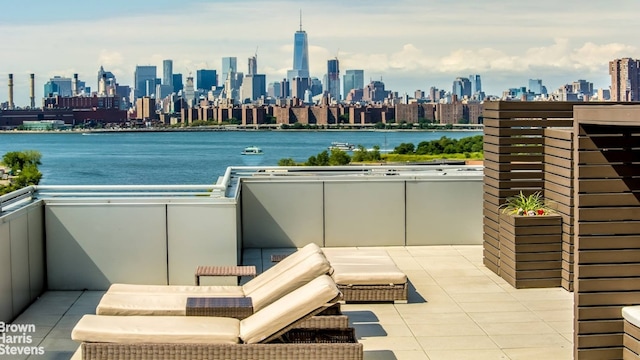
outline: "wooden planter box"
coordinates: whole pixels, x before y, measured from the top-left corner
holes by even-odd
[[[562,278],[562,219],[559,215],[523,216],[501,214],[499,230],[500,242],[499,246],[500,256],[500,266],[499,275],[509,283],[516,288],[534,288],[557,287],[561,286]]]

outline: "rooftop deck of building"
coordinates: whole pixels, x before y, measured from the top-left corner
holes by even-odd
[[[356,331],[357,338],[364,346],[364,359],[472,359],[476,360],[491,359],[572,359],[573,294],[561,288],[539,289],[516,289],[482,265],[482,245],[384,247],[397,264],[408,276],[410,283],[408,304],[379,303],[345,304],[342,308]],[[36,324],[32,345],[44,347],[45,355],[1,357],[8,360],[29,359],[69,359],[80,345],[70,338],[72,328],[83,314],[93,314],[103,292],[99,291],[50,291],[45,293],[12,323]],[[271,266],[270,255],[276,253],[283,253],[283,249],[251,248],[244,250],[243,263],[257,265],[258,271]]]

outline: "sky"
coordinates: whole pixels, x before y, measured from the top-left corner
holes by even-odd
[[[308,33],[311,76],[323,79],[329,59],[338,58],[342,75],[346,69],[364,69],[365,81],[382,79],[387,89],[412,95],[416,89],[427,91],[431,86],[450,91],[455,77],[481,74],[483,90],[488,94],[500,95],[506,88],[528,86],[528,79],[541,79],[550,92],[565,84],[581,79],[593,82],[595,88],[609,88],[608,60],[624,57],[640,58],[640,48],[638,44],[640,1],[562,0],[513,1],[501,0],[396,0],[392,1],[228,0],[128,0],[92,1],[68,0],[31,0],[11,3],[0,12],[0,102],[7,100],[7,74],[14,73],[14,100],[17,106],[27,106],[29,73],[36,73],[36,103],[43,95],[43,84],[55,75],[70,77],[75,73],[93,89],[97,89],[97,73],[100,66],[113,73],[120,84],[132,85],[135,65],[157,65],[160,79],[163,59],[174,60],[174,72],[186,75],[202,68],[221,70],[221,57],[237,56],[239,71],[246,71],[248,56],[258,55],[258,73],[266,74],[268,83],[281,80],[292,66],[293,37],[299,26],[299,11],[302,10],[302,27]]]

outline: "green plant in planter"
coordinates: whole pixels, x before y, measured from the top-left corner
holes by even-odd
[[[500,207],[504,210],[502,212],[510,215],[533,216],[547,215],[555,212],[553,211],[544,199],[539,191],[527,196],[521,192],[517,195],[507,198],[505,203]]]

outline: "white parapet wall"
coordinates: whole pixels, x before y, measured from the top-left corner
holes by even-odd
[[[240,195],[242,210],[242,243],[244,247],[300,247],[310,242],[323,246],[398,246],[464,244],[482,244],[482,169],[477,167],[451,167],[414,169],[406,172],[400,167],[392,169],[374,169],[366,173],[346,170],[340,174],[314,173],[288,173],[284,172],[260,173],[242,179]]]

